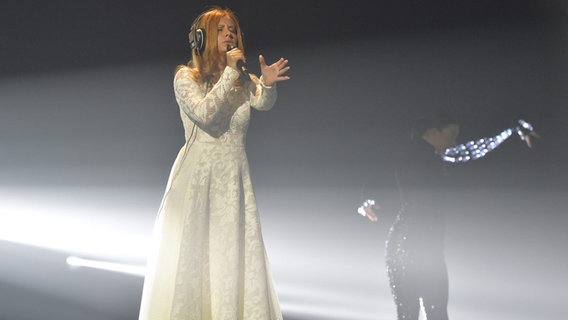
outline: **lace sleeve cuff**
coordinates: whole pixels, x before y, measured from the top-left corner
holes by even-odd
[[[274,84],[270,86],[269,86],[264,83],[263,76],[261,76],[260,79],[260,84],[263,88],[267,89],[271,89],[276,85]]]

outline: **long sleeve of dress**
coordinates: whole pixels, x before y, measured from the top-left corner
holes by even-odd
[[[176,100],[182,111],[203,129],[208,131],[210,130],[214,131],[217,120],[220,116],[224,116],[230,111],[232,107],[228,100],[229,98],[229,93],[232,89],[235,81],[239,76],[238,72],[230,67],[226,67],[222,73],[219,80],[210,91],[205,93],[201,85],[194,81],[190,74],[190,72],[187,68],[183,68],[178,71],[174,79],[174,88]]]
[[[277,96],[276,84],[269,87],[262,84],[262,76],[259,80],[256,76],[251,77],[252,82],[251,82],[254,87],[251,91],[250,102],[251,100],[251,107],[261,111],[265,111],[271,109],[275,103]]]

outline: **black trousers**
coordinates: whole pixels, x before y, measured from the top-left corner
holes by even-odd
[[[400,214],[391,228],[386,245],[386,267],[392,293],[397,310],[398,320],[418,320],[422,302],[428,320],[447,320],[448,288],[448,276],[443,251],[443,222],[426,225],[417,222],[413,219]]]

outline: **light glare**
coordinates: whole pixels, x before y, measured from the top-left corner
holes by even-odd
[[[73,256],[71,256],[66,259],[67,264],[71,266],[78,267],[84,267],[97,269],[128,274],[140,276],[144,276],[146,268],[142,266],[136,266],[110,262],[100,261],[85,259]]]

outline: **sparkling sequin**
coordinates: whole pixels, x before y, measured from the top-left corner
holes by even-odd
[[[496,148],[513,134],[515,131],[523,141],[527,132],[533,131],[532,125],[523,120],[518,120],[519,125],[515,127],[506,129],[494,137],[483,138],[475,141],[470,141],[460,145],[448,148],[442,156],[443,161],[454,163],[461,163],[481,158],[483,157]]]
[[[397,311],[398,320],[419,320],[421,306],[423,306],[428,319],[441,320],[447,320],[448,281],[443,251],[443,246],[445,215],[437,211],[426,203],[420,203],[424,205],[409,206],[403,205],[403,209],[399,213],[389,231],[386,243],[386,270],[391,291]],[[436,195],[434,199],[438,199],[436,191],[432,196]]]

